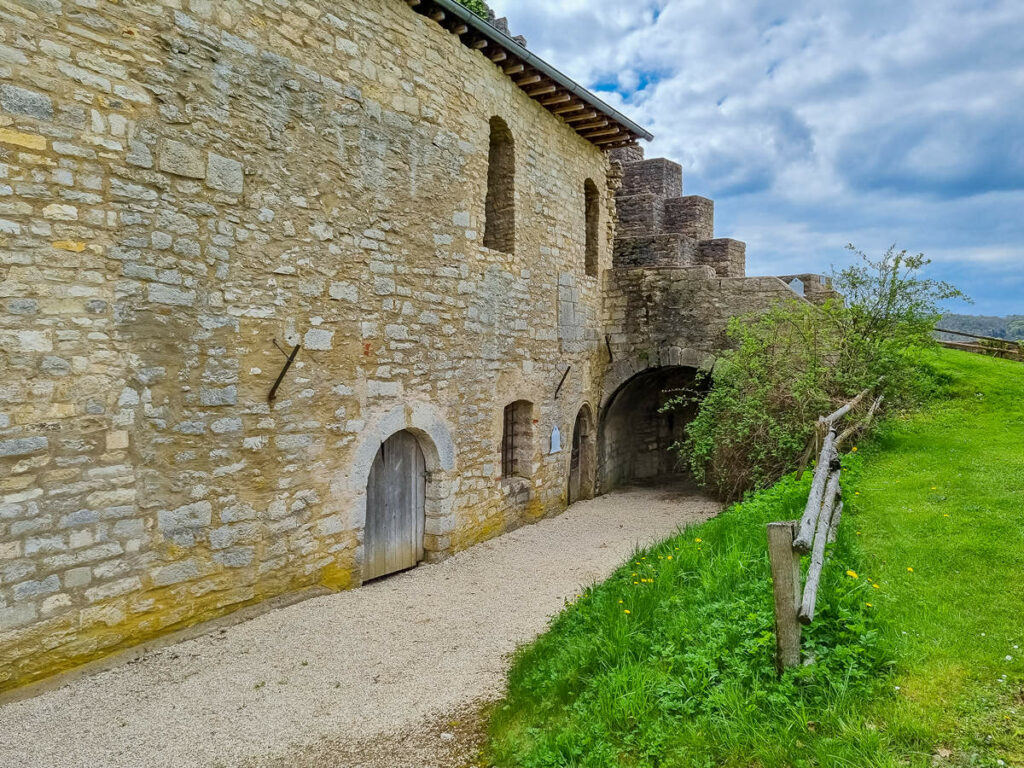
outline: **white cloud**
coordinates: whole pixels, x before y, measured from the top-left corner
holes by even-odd
[[[1016,0],[862,0],[858,3],[782,0],[493,0],[496,12],[509,16],[513,32],[527,35],[532,50],[587,86],[607,88],[598,94],[656,134],[647,156],[667,156],[682,163],[688,192],[715,197],[721,233],[747,240],[751,271],[778,272],[824,267],[845,257],[842,247],[849,240],[868,250],[892,243],[933,254],[937,271],[956,275],[979,300],[978,311],[1024,311],[1016,295],[988,278],[1020,257],[1024,248],[1024,131],[1024,7]]]

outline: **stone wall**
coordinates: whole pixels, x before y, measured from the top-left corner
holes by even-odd
[[[526,96],[490,62],[399,0],[344,0],[114,3],[14,0],[0,8],[0,445],[0,689],[9,688],[273,595],[313,585],[358,585],[367,473],[381,441],[403,428],[420,438],[429,471],[425,549],[435,559],[563,507],[570,451],[548,454],[550,430],[557,425],[568,445],[577,410],[600,399],[604,365],[601,279],[584,274],[584,183],[591,178],[601,190],[599,272],[610,269],[614,202],[606,157]],[[515,254],[482,247],[491,117],[504,119],[515,141]],[[533,402],[534,440],[529,479],[500,479],[503,405],[518,400]],[[304,345],[273,403],[267,396],[292,346]],[[572,365],[557,400],[554,389]]]
[[[726,330],[731,317],[765,310],[780,301],[800,300],[781,279],[774,277],[749,277],[721,278],[711,266],[610,269],[604,309],[604,328],[613,361],[604,379],[602,403],[607,402],[620,386],[636,374],[651,368],[667,366],[710,367],[719,351],[727,346]]]
[[[714,237],[714,202],[705,197],[683,195],[682,167],[663,158],[646,160],[641,148],[633,147],[612,151],[612,169],[623,176],[616,193],[616,209],[619,225],[614,234],[613,268],[607,274],[602,326],[611,362],[602,384],[602,408],[606,408],[623,385],[642,372],[661,367],[710,368],[718,351],[729,345],[725,332],[731,317],[765,310],[779,301],[802,300],[786,283],[794,278],[746,277],[746,247],[742,241]],[[826,280],[815,275],[801,275],[811,292],[821,296]]]

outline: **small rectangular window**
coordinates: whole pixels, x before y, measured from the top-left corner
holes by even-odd
[[[506,478],[515,477],[528,477],[530,473],[530,464],[532,460],[532,404],[527,401],[517,401],[505,407],[504,414],[502,444],[502,476]]]

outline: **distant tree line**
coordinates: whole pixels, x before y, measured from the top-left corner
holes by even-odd
[[[1006,317],[965,315],[959,314],[944,314],[938,325],[943,328],[997,338],[1019,341],[1024,341],[1024,315],[1013,315]],[[940,338],[955,341],[955,337],[940,334]]]

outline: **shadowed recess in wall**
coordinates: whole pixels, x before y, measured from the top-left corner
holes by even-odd
[[[686,472],[677,455],[668,449],[676,442],[684,438],[686,426],[696,414],[695,407],[662,413],[661,409],[671,398],[696,390],[698,369],[682,366],[648,369],[630,379],[615,392],[603,415],[600,432],[600,488],[602,492],[633,483],[658,481],[684,477]]]

